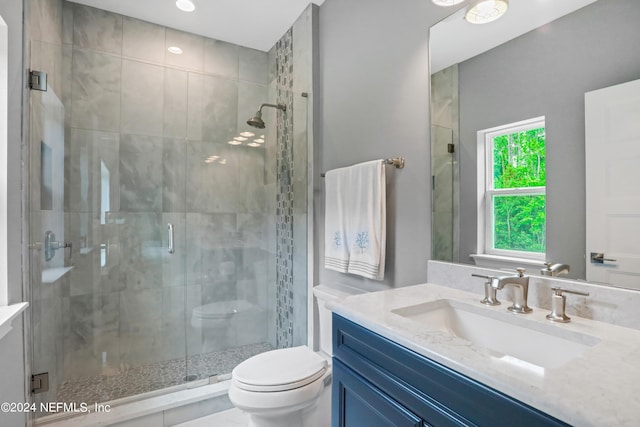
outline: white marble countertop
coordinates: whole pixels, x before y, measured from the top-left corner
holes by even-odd
[[[424,284],[352,296],[333,307],[334,312],[429,358],[574,426],[638,426],[640,418],[640,331],[573,316],[570,324],[550,323],[545,317],[549,310],[532,307],[534,311],[528,315],[509,314],[549,326],[564,329],[558,332],[596,337],[600,342],[578,357],[559,367],[538,372],[499,362],[490,356],[487,351],[459,338],[429,331],[428,326],[391,312],[391,310],[441,299],[450,299],[489,310],[508,311],[506,300],[501,306],[491,307],[481,305],[477,294],[432,284]]]

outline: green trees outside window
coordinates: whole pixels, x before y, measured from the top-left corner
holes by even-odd
[[[495,249],[544,253],[546,245],[546,198],[544,194],[544,188],[546,184],[545,128],[537,128],[493,137],[493,187],[494,191],[491,197],[494,236],[493,241]],[[511,192],[507,189],[518,189]]]

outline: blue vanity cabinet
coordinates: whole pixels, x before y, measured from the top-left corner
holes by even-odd
[[[332,427],[395,426],[429,426],[433,427],[474,426],[498,427],[503,426],[534,427],[569,427],[567,424],[431,360],[338,315],[333,314],[333,354],[332,417]]]

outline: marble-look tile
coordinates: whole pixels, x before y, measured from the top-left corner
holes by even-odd
[[[73,38],[74,46],[105,52],[116,54],[122,54],[123,26],[123,21],[122,16],[111,12],[79,4],[74,4],[74,17]]]
[[[194,185],[189,185],[186,196],[187,210],[191,212],[201,212],[218,213],[236,212],[239,198],[245,196],[239,191],[225,191],[225,189],[232,188],[238,189],[237,182],[239,173],[236,153],[239,149],[226,143],[196,142],[190,141],[187,150],[187,183],[198,183]],[[215,161],[209,163],[205,161],[212,156],[219,156]]]
[[[61,98],[62,94],[63,62],[62,64],[63,55],[63,45],[40,41],[31,41],[31,69],[42,71],[47,73],[47,79],[48,91],[53,90],[55,96]]]
[[[176,70],[169,68],[165,68],[164,89],[163,135],[166,137],[179,138],[184,138],[187,136],[188,114],[188,96],[189,92],[188,87],[188,74],[186,71]]]
[[[186,239],[189,243],[186,247],[185,271],[186,277],[186,283],[189,285],[201,285],[202,281],[201,244],[202,233],[200,228],[201,220],[201,213],[186,212]],[[198,302],[199,298],[200,293],[198,293]]]
[[[184,69],[199,71],[203,71],[204,45],[204,38],[200,36],[169,28],[166,31],[165,49],[172,47],[178,47],[183,50],[181,54],[175,54],[167,53],[165,56],[165,64],[171,66]]]
[[[232,43],[206,38],[204,40],[204,73],[225,77],[232,79],[238,79],[239,61],[239,46]]]
[[[122,62],[120,58],[87,50],[73,49],[72,117],[71,126],[78,128],[109,131],[120,131],[121,72]]]
[[[258,50],[241,47],[239,50],[239,79],[266,85],[268,78],[268,54]]]
[[[187,135],[190,140],[202,140],[204,98],[203,94],[204,82],[204,78],[202,74],[190,72],[188,76],[188,91],[187,124]]]
[[[159,212],[162,208],[162,161],[163,145],[162,138],[158,137],[133,135],[123,135],[120,144],[120,208],[124,211],[144,211]]]
[[[123,19],[123,33],[122,56],[163,64],[165,57],[165,35],[166,29],[165,27],[125,16]]]
[[[308,6],[295,22],[292,29],[293,35],[293,52],[292,62],[294,65],[293,91],[297,94],[304,92],[311,92],[312,88],[313,65],[313,37],[312,14],[313,4],[309,4]]]
[[[243,248],[258,248],[264,250],[266,249],[266,236],[265,231],[266,217],[266,213],[237,213],[237,228],[238,236]]]
[[[73,32],[74,24],[73,26],[74,16],[74,3],[67,1],[62,1],[62,43],[66,45],[73,45]]]
[[[239,168],[236,182],[236,186],[239,190],[236,201],[236,211],[240,213],[265,213],[264,169],[264,150],[260,148],[244,147],[235,147],[234,154]]]
[[[186,195],[189,190],[187,184],[186,177],[187,173],[186,169],[187,165],[187,151],[188,143],[183,139],[176,139],[164,138],[163,147],[162,166],[163,180],[162,206],[163,212],[185,212],[186,208]]]
[[[127,290],[153,289],[162,287],[162,267],[163,257],[169,256],[166,246],[162,246],[163,237],[166,233],[166,224],[162,224],[162,213],[122,213],[123,224],[119,228],[119,240],[120,256],[118,268],[120,281],[125,284]]]
[[[186,288],[186,296],[185,315],[186,323],[185,332],[186,348],[188,357],[202,353],[203,335],[203,329],[194,327],[192,325],[192,316],[194,308],[198,307],[202,305],[202,285],[188,285]]]
[[[62,90],[61,97],[62,102],[65,107],[65,123],[66,127],[70,127],[70,124],[72,112],[72,89],[73,83],[72,79],[73,73],[73,49],[71,45],[65,44],[62,48],[62,62],[61,85]],[[65,134],[69,133],[65,128]]]
[[[158,361],[163,359],[162,319],[162,303],[163,289],[143,289],[145,290],[124,291],[120,293],[120,357],[121,363],[128,367],[138,366],[146,363]]]
[[[186,358],[185,340],[186,338],[185,334],[186,320],[185,314],[186,286],[176,286],[163,289],[163,303],[162,314],[163,318],[162,322],[163,326],[163,358],[166,360],[180,358]]]
[[[65,195],[67,210],[75,212],[94,212],[117,211],[119,207],[119,157],[120,137],[118,133],[94,131],[72,128],[68,143],[68,148],[65,153],[66,174]],[[105,191],[109,191],[109,197],[103,197]]]
[[[237,331],[236,345],[242,346],[264,342],[266,339],[267,334],[266,325],[266,311],[262,310],[250,310],[252,311],[238,313],[235,317],[235,320]]]
[[[238,89],[237,82],[221,78],[205,75],[203,89],[203,112],[202,139],[207,141],[218,142],[225,142],[237,135],[237,121]]]
[[[121,132],[146,135],[162,136],[163,131],[164,81],[164,71],[163,67],[130,60],[122,60],[122,85],[121,108],[122,113],[121,124]]]
[[[264,85],[256,84],[248,82],[238,82],[238,102],[237,125],[238,133],[246,131],[252,132],[259,136],[264,133],[265,129],[257,129],[252,127],[247,124],[247,120],[254,115],[262,103],[268,102],[267,93],[267,87]],[[266,113],[267,108],[262,111]]]
[[[58,45],[62,44],[62,15],[63,1],[59,0],[31,0],[27,9],[29,13],[30,33],[30,37],[32,41],[42,41]]]

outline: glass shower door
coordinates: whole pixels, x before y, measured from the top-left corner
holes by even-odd
[[[187,380],[185,338],[185,277],[186,217],[184,206],[186,159],[186,142],[182,139],[163,138],[126,112],[133,106],[122,101],[135,94],[140,71],[147,66],[77,44],[75,39],[61,39],[64,43],[36,40],[33,34],[30,46],[31,69],[47,72],[47,91],[30,90],[29,203],[31,329],[31,365],[33,374],[48,373],[48,390],[35,394],[35,402],[70,402],[91,404],[125,398],[182,384]],[[140,96],[139,103],[155,103],[154,94]],[[72,13],[80,6],[65,3]],[[76,20],[87,15],[75,14]],[[170,235],[174,247],[170,252]]]

